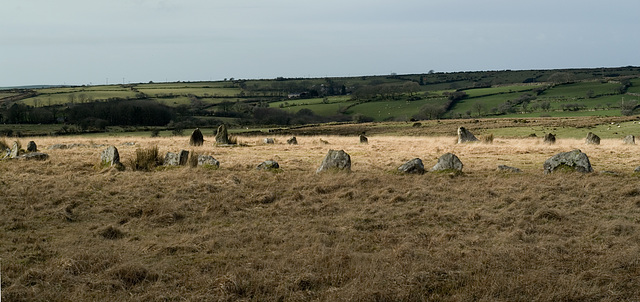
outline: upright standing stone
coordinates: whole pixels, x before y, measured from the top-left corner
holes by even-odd
[[[188,161],[189,153],[189,151],[183,150],[181,150],[178,155],[179,162],[179,165],[186,165]]]
[[[298,143],[296,137],[294,136],[287,140],[287,144],[293,145],[297,145]]]
[[[12,158],[17,158],[20,154],[20,146],[18,142],[16,140],[13,145],[9,154],[9,157]]]
[[[589,160],[587,155],[583,153],[578,148],[569,152],[562,152],[557,154],[546,160],[543,164],[544,173],[548,174],[554,171],[558,168],[563,166],[568,167],[576,171],[584,173],[588,173],[593,171]]]
[[[360,134],[359,137],[360,143],[363,144],[368,144],[368,139],[364,134]]]
[[[478,141],[478,139],[470,132],[463,127],[459,127],[457,131],[458,137],[458,144],[459,144],[467,142],[471,142]]]
[[[596,135],[591,132],[590,131],[587,135],[586,140],[586,144],[600,145],[600,138]]]
[[[623,140],[624,144],[633,144],[631,145],[635,144],[635,136],[633,135],[627,135]]]
[[[191,134],[189,144],[192,146],[202,146],[204,142],[203,134],[202,133],[199,129],[200,128],[196,128]]]
[[[264,138],[263,142],[266,144],[275,144],[275,140],[272,138]]]
[[[446,153],[439,158],[437,164],[429,171],[436,171],[453,170],[462,171],[463,167],[463,164],[459,158],[455,155],[451,153]]]
[[[551,133],[546,133],[548,134],[545,134],[543,142],[547,144],[555,144],[556,140],[556,136],[555,135]]]
[[[217,132],[215,137],[216,143],[217,144],[225,145],[229,144],[228,132],[227,129],[226,125],[223,124],[218,127]]]
[[[116,147],[114,146],[109,146],[104,150],[102,151],[100,156],[101,164],[103,167],[108,166],[116,166],[121,164],[120,161],[119,153]]]
[[[411,160],[410,160],[404,164],[399,167],[398,170],[399,172],[409,174],[423,174],[425,171],[423,163],[421,159],[419,158],[415,158]]]
[[[37,146],[35,142],[33,141],[29,141],[27,145],[27,152],[37,152]]]
[[[322,163],[318,169],[317,169],[316,173],[332,170],[339,170],[350,171],[351,165],[351,160],[349,154],[348,154],[342,150],[329,150],[328,154],[325,157]]]

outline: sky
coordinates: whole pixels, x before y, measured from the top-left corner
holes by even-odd
[[[439,72],[610,67],[640,65],[640,40],[635,32],[640,28],[640,1],[634,0],[528,0],[365,0],[268,0],[2,0],[0,8],[0,87],[27,85],[89,85],[129,83],[222,80],[226,78],[245,79],[266,79],[280,77],[328,77],[426,73],[431,70]]]

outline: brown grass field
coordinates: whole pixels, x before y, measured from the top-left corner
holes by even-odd
[[[100,138],[68,137],[42,137],[32,138],[51,159],[42,162],[0,161],[0,257],[3,301],[495,301],[638,301],[640,294],[640,180],[632,171],[640,164],[639,145],[623,145],[620,140],[604,139],[600,146],[588,146],[581,140],[560,139],[556,145],[542,144],[540,138],[516,139],[495,138],[494,143],[455,145],[455,137],[369,136],[369,145],[360,145],[356,136],[298,136],[298,146],[286,145],[286,136],[276,136],[276,145],[261,144],[263,137],[239,137],[243,147],[214,147],[210,135],[203,147],[188,147],[188,137],[155,138],[141,137]],[[136,149],[158,146],[161,154],[182,149],[212,155],[222,163],[219,169],[181,167],[145,172],[96,168],[103,147],[79,147],[61,150],[45,150],[56,143],[117,145],[124,163],[133,158]],[[587,153],[596,172],[588,174],[566,172],[543,175],[542,162],[553,154],[577,148]],[[395,172],[402,163],[419,156],[429,169],[446,152],[456,153],[465,165],[464,174],[428,173],[421,175],[401,175]],[[314,173],[329,149],[343,149],[352,156],[352,173]],[[269,158],[280,162],[280,172],[255,171],[256,165]],[[495,171],[500,163],[521,168],[523,173],[515,174]],[[135,142],[136,146],[123,146],[124,142]],[[619,175],[602,174],[606,169]]]

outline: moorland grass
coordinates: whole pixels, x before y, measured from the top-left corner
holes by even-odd
[[[585,145],[582,140],[560,139],[556,145],[544,145],[540,139],[507,139],[495,136],[493,144],[476,143],[457,145],[454,137],[369,136],[369,145],[359,144],[357,136],[298,136],[299,145],[261,144],[263,137],[239,137],[242,148],[213,147],[211,136],[202,147],[188,147],[188,137],[91,138],[91,144],[116,144],[123,160],[136,157],[137,150],[157,147],[158,152],[191,148],[193,153],[214,155],[221,163],[220,169],[180,168],[143,173],[113,169],[97,171],[91,167],[99,160],[100,148],[82,147],[49,151],[50,159],[44,162],[0,161],[0,260],[2,264],[2,298],[11,301],[58,301],[79,300],[143,301],[176,300],[203,301],[306,301],[311,300],[334,301],[632,301],[640,295],[640,219],[640,194],[633,168],[638,165],[637,146],[603,138],[600,146]],[[542,162],[553,154],[579,148],[588,155],[596,171],[608,170],[620,172],[621,176],[576,173],[542,174]],[[389,173],[411,158],[420,157],[428,170],[446,151],[458,155],[465,165],[464,174],[453,177],[447,174],[401,175]],[[314,174],[328,149],[344,149],[352,158],[352,173]],[[88,137],[33,138],[43,149],[56,143],[86,143]],[[269,157],[279,162],[282,173],[260,173],[254,166]],[[495,172],[498,163],[522,168],[523,172],[515,174]],[[133,139],[137,146],[121,145]],[[278,143],[288,138],[275,136]]]

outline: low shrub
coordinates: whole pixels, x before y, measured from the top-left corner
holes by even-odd
[[[157,166],[162,165],[162,158],[159,156],[158,147],[157,146],[147,149],[136,149],[136,157],[134,160],[130,160],[129,163],[130,168],[135,171],[150,171],[156,168]]]

